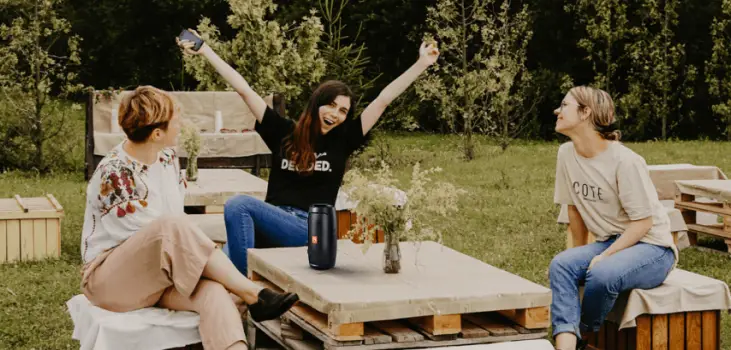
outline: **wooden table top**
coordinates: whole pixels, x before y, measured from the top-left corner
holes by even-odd
[[[263,200],[265,198],[267,190],[267,182],[260,178],[240,169],[199,169],[198,179],[194,182],[188,182],[184,205],[187,206],[222,206],[229,198],[239,194],[247,194]]]
[[[308,267],[307,247],[259,249],[248,249],[248,259],[249,273],[254,272],[284,290],[298,293],[302,302],[327,315],[331,323],[348,323],[436,315],[442,315],[551,306],[551,291],[547,288],[434,242],[404,242],[400,244],[402,256],[400,274],[387,274],[383,272],[382,265],[383,244],[374,244],[364,255],[362,247],[348,240],[339,240],[336,266],[330,270],[320,271]]]

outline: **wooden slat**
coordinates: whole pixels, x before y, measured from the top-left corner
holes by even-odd
[[[606,333],[606,349],[615,350],[617,349],[618,335],[618,327],[615,323],[611,322],[605,322],[606,328],[607,326]]]
[[[338,239],[344,239],[347,237],[347,233],[351,225],[350,221],[351,213],[346,210],[342,211],[338,211],[337,214],[338,231],[337,232]]]
[[[34,259],[33,228],[33,220],[20,220],[20,248],[21,260],[27,261]]]
[[[364,333],[364,325],[362,322],[358,323],[338,324],[329,324],[328,321],[327,315],[321,313],[302,303],[298,303],[290,309],[293,313],[312,325],[316,327],[332,337],[333,339],[342,341],[355,340],[361,340]]]
[[[702,324],[700,312],[690,312],[686,314],[686,350],[701,350],[701,328],[701,324]]]
[[[652,350],[652,321],[650,315],[642,315],[636,318],[637,327],[636,328],[636,350]]]
[[[467,320],[463,318],[462,322],[460,336],[463,338],[485,338],[490,336],[490,332]]]
[[[413,342],[422,341],[425,339],[423,335],[413,330],[399,322],[390,320],[388,321],[381,321],[370,323],[373,327],[391,336],[394,342]]]
[[[288,339],[301,340],[305,337],[302,329],[288,318],[280,318],[280,337]]]
[[[7,262],[14,262],[20,260],[20,220],[6,220],[7,226]]]
[[[5,221],[0,221],[0,264],[5,263],[7,260],[7,222]]]
[[[722,203],[708,203],[688,202],[680,201],[682,202],[675,201],[675,207],[684,209],[693,210],[710,213],[724,215],[731,215],[731,211],[727,208],[723,207]]]
[[[627,331],[627,349],[630,350],[636,350],[637,348],[637,331],[636,327],[634,327],[630,329],[625,330]]]
[[[27,213],[29,211],[27,206],[26,206],[24,202],[20,196],[16,194],[14,197],[18,205],[24,213]]]
[[[41,259],[45,258],[47,254],[46,251],[47,246],[46,233],[46,219],[33,219],[34,253],[35,259]]]
[[[23,219],[32,219],[55,218],[59,218],[63,216],[63,213],[58,212],[54,210],[36,210],[25,213],[19,211],[15,212],[0,212],[0,220]]]
[[[654,315],[652,318],[652,350],[668,350],[668,315]]]
[[[366,325],[365,328],[363,338],[363,344],[367,345],[376,344],[385,344],[390,343],[393,341],[391,336],[383,333],[378,330],[370,325]]]
[[[699,224],[687,224],[688,230],[693,231],[697,233],[701,233],[727,238],[731,238],[731,232],[727,232],[723,230],[722,226],[701,225]]]
[[[597,346],[598,342],[598,333],[596,332],[592,332],[587,335],[587,343],[590,345]]]
[[[676,313],[669,316],[669,350],[685,350],[685,313]]]
[[[47,197],[49,201],[55,210],[59,211],[63,211],[63,207],[61,205],[52,194],[48,193],[46,197]]]
[[[518,331],[496,320],[488,314],[463,314],[462,317],[466,320],[473,323],[490,332],[491,335],[498,336],[516,335],[520,333]]]
[[[607,327],[603,325],[598,333],[597,342],[597,347],[600,349],[606,349],[606,345]]]
[[[702,350],[715,350],[719,349],[719,339],[717,319],[718,311],[702,311]]]
[[[430,334],[435,335],[460,334],[461,329],[461,314],[456,314],[454,315],[436,315],[409,319],[409,322],[411,322]]]
[[[48,256],[55,257],[60,257],[60,234],[59,219],[46,219],[46,249]]]
[[[544,307],[498,311],[500,314],[512,320],[518,324],[526,328],[531,329],[548,328],[550,325],[550,316],[549,307]]]
[[[224,213],[224,206],[220,205],[210,205],[205,207],[205,213],[207,214],[218,213],[216,214]]]
[[[628,350],[628,333],[627,329],[622,329],[624,330],[618,330],[617,345],[617,350]]]

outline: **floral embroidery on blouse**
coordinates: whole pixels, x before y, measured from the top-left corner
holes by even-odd
[[[112,211],[119,217],[123,217],[136,211],[135,207],[130,203],[133,201],[138,201],[142,207],[147,207],[146,201],[148,192],[146,183],[142,182],[143,188],[141,188],[136,184],[133,167],[118,158],[111,158],[104,167],[100,167],[101,171],[100,178],[100,189],[98,199],[101,204],[102,217]],[[143,170],[139,167],[140,171]]]

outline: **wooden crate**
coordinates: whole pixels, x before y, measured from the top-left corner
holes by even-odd
[[[720,310],[711,311],[680,313],[657,315],[642,315],[636,319],[637,327],[619,331],[617,324],[606,321],[599,332],[592,335],[589,340],[589,349],[612,350],[652,350],[657,349],[680,350],[720,350]]]
[[[724,239],[727,246],[727,251],[731,254],[731,203],[725,203],[703,202],[696,200],[696,196],[676,191],[675,207],[679,209],[688,228],[688,234],[690,245],[697,245],[697,234],[700,233],[709,235]],[[719,215],[723,221],[714,225],[705,225],[697,223],[696,216],[698,212]]]
[[[358,217],[357,214],[352,212],[348,210],[338,210],[337,213],[338,231],[337,233],[338,239],[343,239],[347,238],[347,233],[356,222]],[[382,230],[378,230],[375,238],[373,243],[384,243],[384,234]],[[356,243],[362,243],[363,241],[361,235],[357,235],[351,239]]]
[[[61,220],[64,214],[62,205],[49,193],[46,197],[28,198],[23,198],[16,194],[13,198],[0,199],[0,263],[37,260],[49,257],[59,257],[61,248]]]

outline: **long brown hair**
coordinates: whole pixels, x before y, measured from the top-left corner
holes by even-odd
[[[334,80],[330,80],[323,83],[314,91],[309,100],[307,107],[300,117],[292,134],[286,139],[284,149],[286,155],[290,157],[295,166],[296,171],[301,174],[309,174],[313,171],[315,160],[314,148],[318,140],[321,136],[321,122],[319,116],[319,107],[332,103],[337,96],[345,96],[351,99],[351,105],[346,120],[350,119],[355,109],[353,103],[353,94],[350,88],[343,82]],[[334,129],[329,132],[336,131]]]

